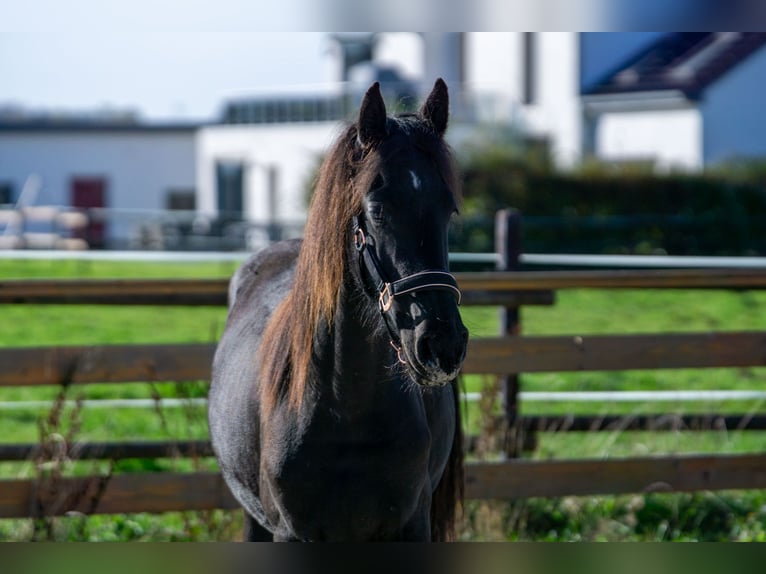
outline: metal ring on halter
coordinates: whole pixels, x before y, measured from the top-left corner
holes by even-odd
[[[392,340],[388,342],[390,342],[391,347],[397,352],[397,358],[399,363],[405,365],[407,364],[407,362],[402,356],[402,349],[399,345],[398,347]]]
[[[399,295],[409,294],[427,290],[443,290],[451,292],[455,297],[459,306],[461,299],[461,292],[453,276],[449,273],[438,271],[427,271],[408,276],[393,282],[384,282],[378,294],[378,300],[380,311],[384,314],[390,310],[393,304],[395,297]]]
[[[353,237],[354,244],[357,250],[361,252],[364,248],[366,244],[366,237],[364,232],[361,227],[355,227]]]

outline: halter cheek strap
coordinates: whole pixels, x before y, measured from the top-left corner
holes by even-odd
[[[397,351],[400,362],[404,363],[401,353],[401,346],[398,342],[399,338],[394,329],[387,319],[387,313],[392,307],[396,297],[406,294],[424,290],[438,290],[447,291],[454,295],[459,306],[461,299],[461,292],[453,275],[446,271],[438,270],[429,270],[420,272],[392,281],[388,281],[373,247],[372,238],[366,234],[360,223],[359,217],[353,216],[353,232],[354,244],[360,255],[360,263],[365,267],[375,286],[378,297],[378,305],[391,338],[391,344]]]

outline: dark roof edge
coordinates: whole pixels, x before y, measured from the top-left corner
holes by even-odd
[[[144,124],[91,122],[38,120],[25,120],[17,121],[0,119],[0,132],[16,132],[37,133],[54,132],[58,133],[65,132],[98,133],[110,132],[123,133],[158,133],[193,132],[212,124],[211,122],[177,123],[160,123],[154,124],[148,123]]]
[[[743,34],[728,47],[728,56],[711,66],[709,62],[695,74],[692,79],[666,76],[660,67],[658,72],[654,71],[630,85],[620,85],[614,81],[620,72],[630,69],[654,51],[673,47],[673,43],[683,41],[682,36],[693,35],[696,39],[693,49],[684,53],[689,58],[694,58],[700,45],[713,39],[713,33],[695,33],[691,34],[675,33],[665,35],[625,60],[581,90],[581,97],[604,95],[604,96],[672,90],[679,90],[691,101],[700,100],[708,88],[752,56],[766,44],[766,34]],[[663,65],[670,66],[674,65],[671,60]]]
[[[620,61],[606,72],[582,88],[581,95],[597,95],[603,93],[598,91],[607,81],[623,70],[629,68],[657,48],[658,44],[669,41],[672,36],[680,34],[679,32],[666,34],[649,43],[643,48],[634,53],[632,56]]]

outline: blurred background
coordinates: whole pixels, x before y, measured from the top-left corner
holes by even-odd
[[[316,166],[344,122],[352,120],[362,94],[371,83],[379,80],[391,110],[410,111],[440,76],[451,88],[452,113],[449,136],[464,175],[466,201],[461,222],[453,231],[452,251],[493,251],[491,223],[495,210],[513,205],[524,214],[524,247],[529,252],[755,255],[766,249],[758,231],[765,200],[766,120],[761,112],[760,88],[766,75],[766,35],[760,33],[572,32],[279,33],[145,32],[134,36],[99,34],[0,34],[0,249],[104,249],[252,251],[278,239],[300,235]]]

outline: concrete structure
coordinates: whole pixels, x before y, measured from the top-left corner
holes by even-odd
[[[331,120],[312,122],[294,122],[279,124],[229,125],[207,126],[197,135],[196,157],[197,207],[202,214],[234,221],[244,219],[254,224],[248,232],[247,247],[254,249],[277,237],[284,237],[284,232],[270,229],[274,226],[292,227],[299,233],[305,215],[310,180],[322,157],[339,133],[341,123]]]
[[[451,125],[464,134],[477,124],[494,125],[512,125],[530,136],[549,140],[555,162],[562,167],[569,167],[579,162],[581,135],[580,91],[580,33],[471,32],[463,33],[381,34],[374,60],[408,71],[407,77],[418,84],[421,97],[427,93],[436,77],[443,77],[450,87],[452,111]],[[462,137],[451,130],[450,134],[456,141]],[[423,61],[419,67],[411,62]],[[396,42],[402,47],[397,51]]]
[[[161,125],[147,126],[134,123],[37,120],[18,120],[0,122],[0,203],[23,206],[44,205],[118,209],[127,214],[132,210],[165,209],[176,207],[194,207],[195,179],[195,142],[197,127],[185,125]],[[92,218],[86,233],[90,246],[123,246],[129,243],[135,231],[137,221],[124,218],[97,221]],[[35,178],[39,184],[27,187],[26,197],[21,194],[30,177]]]

